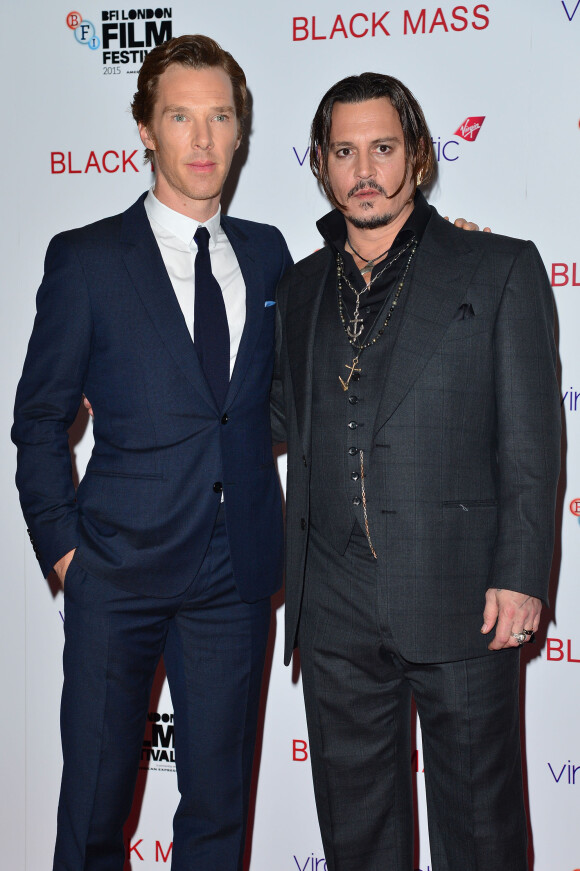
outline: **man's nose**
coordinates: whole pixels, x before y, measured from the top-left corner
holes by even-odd
[[[211,147],[213,143],[210,124],[206,122],[198,122],[193,125],[192,134],[192,146],[206,150]]]

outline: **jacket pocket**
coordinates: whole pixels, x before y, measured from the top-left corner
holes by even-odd
[[[163,480],[165,476],[161,473],[135,473],[119,471],[96,469],[92,468],[87,470],[87,475],[92,475],[100,477],[121,478],[144,480]]]
[[[497,507],[497,500],[446,500],[442,502],[443,506],[455,506],[459,509],[466,511],[473,509],[492,508]]]

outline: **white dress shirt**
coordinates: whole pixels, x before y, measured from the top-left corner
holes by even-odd
[[[235,253],[221,226],[221,209],[208,221],[201,223],[173,210],[160,202],[151,189],[144,202],[145,209],[171,282],[192,339],[194,335],[194,307],[195,291],[194,274],[197,246],[193,237],[199,226],[205,226],[210,234],[209,248],[212,271],[222,290],[230,335],[230,378],[233,371],[245,322],[246,306],[246,292],[245,283]]]

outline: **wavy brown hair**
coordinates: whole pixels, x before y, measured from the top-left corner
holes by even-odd
[[[160,76],[171,64],[177,64],[194,69],[217,67],[224,69],[231,81],[239,135],[242,135],[244,120],[248,113],[248,98],[245,74],[231,54],[223,49],[218,43],[209,37],[200,34],[176,37],[152,49],[146,56],[138,76],[138,86],[131,105],[134,120],[147,128],[151,122],[157,96],[157,89]],[[145,148],[145,160],[150,161],[153,156],[152,150]]]

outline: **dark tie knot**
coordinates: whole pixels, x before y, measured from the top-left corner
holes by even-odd
[[[199,226],[194,236],[194,240],[199,249],[206,250],[208,249],[209,245],[210,234],[206,227]]]

